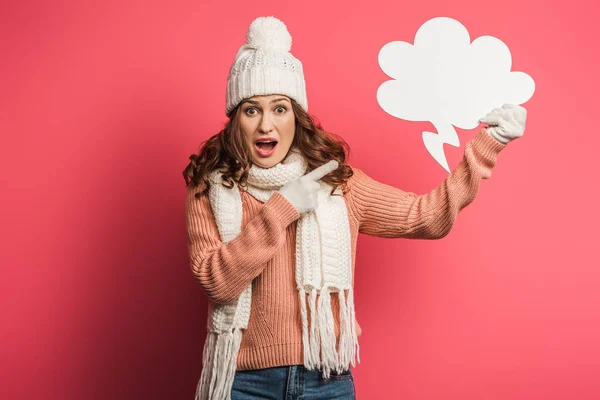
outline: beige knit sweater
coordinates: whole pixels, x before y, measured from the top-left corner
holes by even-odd
[[[185,204],[191,270],[210,301],[218,303],[232,302],[252,282],[252,305],[248,327],[244,332],[237,360],[237,369],[242,370],[299,364],[303,364],[301,317],[295,281],[295,240],[298,211],[277,192],[264,204],[245,192],[241,192],[243,208],[242,230],[239,236],[224,245],[221,241],[207,195],[197,199],[193,196],[199,188],[189,185]],[[350,222],[353,270],[355,263],[357,236],[361,233],[378,237],[432,239],[442,238],[449,232],[459,211],[474,200],[481,180],[489,178],[499,152],[506,146],[491,137],[484,128],[465,147],[464,158],[445,180],[428,194],[418,195],[373,180],[358,168],[353,168],[354,174],[348,181],[349,192],[345,196]],[[335,318],[335,330],[339,340],[339,298],[332,295],[332,307]],[[363,331],[356,320],[358,336]]]

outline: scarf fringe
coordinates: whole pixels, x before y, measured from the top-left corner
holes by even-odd
[[[313,362],[313,365],[315,368],[320,367],[320,336],[317,321],[317,312],[316,308],[317,296],[317,290],[313,288],[310,295],[309,299],[310,303],[311,319],[311,325],[310,342],[311,354]]]
[[[356,349],[356,353],[351,355],[351,362],[353,367],[356,367],[356,362],[353,356],[356,356],[358,364],[360,361],[360,347],[357,334],[356,325],[355,311],[354,304],[354,293],[353,289],[350,289],[348,295],[347,301],[350,306],[348,311],[350,316],[351,326],[351,334],[353,342],[351,347]]]
[[[314,365],[314,360],[312,356],[310,346],[308,345],[309,341],[308,328],[308,322],[306,300],[306,292],[304,288],[302,288],[298,291],[299,295],[299,299],[301,307],[302,329],[303,350],[304,360],[305,365],[310,366],[311,370]]]
[[[303,335],[304,364],[307,369],[322,369],[322,374],[324,378],[328,379],[333,369],[338,373],[348,369],[349,365],[356,366],[356,356],[360,364],[358,339],[356,334],[355,315],[353,299],[353,289],[349,289],[347,298],[344,290],[337,291],[340,306],[340,333],[339,344],[336,339],[333,313],[331,307],[331,291],[325,287],[319,291],[318,302],[318,308],[316,307],[317,299],[317,289],[312,288],[308,299],[311,314],[310,333],[308,324],[306,291],[303,287],[299,291],[300,295]]]
[[[341,290],[339,293],[340,315],[340,338],[338,354],[339,355],[337,368],[338,374],[343,369],[350,364],[351,352],[350,342],[352,333],[350,320],[351,316],[349,313],[349,308],[346,303],[345,290]]]
[[[195,396],[195,400],[215,400],[219,399],[230,400],[231,396],[231,391],[235,375],[237,354],[241,343],[242,335],[242,329],[234,327],[233,332],[208,332],[205,343],[203,353],[203,366],[201,376],[198,383]]]

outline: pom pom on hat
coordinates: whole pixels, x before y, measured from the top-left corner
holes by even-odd
[[[292,38],[285,24],[280,20],[272,16],[267,17],[257,17],[251,24],[246,35],[248,45],[254,48],[259,48],[270,51],[288,52],[291,50]]]

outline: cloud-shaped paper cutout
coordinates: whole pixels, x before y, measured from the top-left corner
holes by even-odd
[[[377,100],[382,109],[395,117],[410,121],[431,121],[438,133],[423,132],[423,141],[429,152],[441,166],[450,171],[443,148],[443,144],[460,145],[454,126],[464,129],[472,129],[479,125],[478,119],[494,108],[506,103],[523,104],[533,96],[535,85],[533,79],[524,72],[510,71],[512,62],[510,50],[500,39],[490,36],[481,36],[471,43],[468,31],[460,22],[448,17],[438,17],[425,22],[417,31],[413,44],[401,41],[395,41],[385,44],[380,50],[378,59],[381,70],[393,79],[381,84],[377,92]]]

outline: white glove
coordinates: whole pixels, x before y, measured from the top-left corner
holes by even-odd
[[[332,171],[338,168],[338,161],[332,160],[327,163],[293,181],[289,182],[277,191],[288,200],[298,211],[301,216],[314,210],[317,205],[317,192],[321,185],[317,181]]]
[[[487,132],[497,140],[505,144],[515,139],[520,137],[524,134],[527,111],[522,106],[510,104],[505,104],[500,108],[495,108],[484,117],[479,119],[480,122],[488,124]]]

